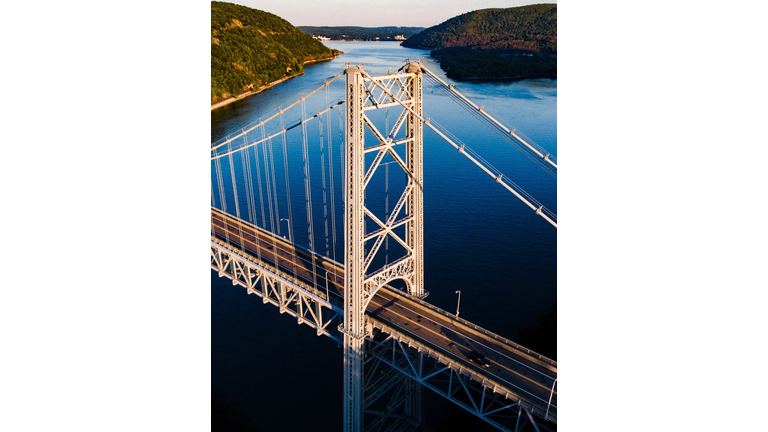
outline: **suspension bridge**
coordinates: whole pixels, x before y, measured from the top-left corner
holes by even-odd
[[[557,159],[518,130],[507,126],[420,63],[407,60],[396,72],[373,77],[360,65],[347,67],[311,92],[269,116],[211,145],[211,268],[254,295],[342,346],[344,355],[344,432],[421,430],[422,392],[426,387],[503,431],[551,430],[557,422],[557,362],[428,303],[424,287],[423,188],[423,131],[430,129],[525,206],[556,229],[558,217],[442,125],[424,115],[423,84],[426,80],[556,179]],[[306,219],[295,217],[290,182],[302,176]],[[344,77],[344,95],[332,100],[331,85]],[[321,173],[322,197],[311,184],[317,172]],[[340,139],[334,144],[334,113]],[[307,114],[308,101],[319,107]],[[300,110],[300,119],[285,120]],[[343,180],[337,188],[336,171]]]

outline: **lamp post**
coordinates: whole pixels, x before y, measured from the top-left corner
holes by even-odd
[[[548,414],[551,404],[552,398],[554,391],[554,389],[556,385],[557,379],[555,379],[553,383],[553,384],[547,408],[545,415],[545,421],[547,418]]]
[[[458,299],[456,315],[458,319],[459,314],[460,300],[461,292],[462,291],[458,290],[455,292],[458,293]]]
[[[289,224],[288,237],[289,235],[288,240],[291,244],[292,242],[290,238],[290,226]],[[289,219],[285,218],[280,218],[280,221],[282,221],[284,220],[290,224],[290,223]]]
[[[327,269],[326,272],[326,292],[327,300],[330,301],[329,294],[329,284],[328,275],[329,271]]]

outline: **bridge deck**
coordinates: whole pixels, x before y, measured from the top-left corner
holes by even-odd
[[[377,292],[367,308],[367,315],[436,350],[490,379],[508,387],[539,406],[547,406],[557,373],[556,362],[548,359],[460,319],[451,314],[383,286]],[[244,248],[252,254],[273,264],[311,284],[316,284],[321,291],[327,289],[331,301],[341,304],[343,297],[344,270],[342,266],[334,261],[296,246],[286,240],[255,226],[212,208],[211,231],[222,239]],[[486,356],[491,364],[491,368],[483,368],[469,361],[467,354],[471,351],[476,351]],[[550,412],[556,416],[557,396],[556,390],[552,395]]]

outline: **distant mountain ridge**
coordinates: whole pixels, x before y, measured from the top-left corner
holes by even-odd
[[[284,77],[296,75],[303,72],[303,64],[309,61],[332,58],[338,54],[311,37],[306,35],[287,21],[273,14],[239,5],[221,2],[211,2],[211,104],[251,89],[256,90],[261,86]]]
[[[424,27],[399,27],[395,26],[379,27],[334,26],[298,26],[297,28],[309,35],[327,37],[333,40],[386,41],[404,40],[397,37],[408,38],[424,30]]]
[[[429,54],[437,59],[449,78],[470,81],[506,81],[533,78],[557,78],[557,4],[540,4],[512,8],[478,10],[457,16],[409,38],[401,44],[405,47],[434,50]]]
[[[455,47],[467,47],[479,50],[498,50],[556,54],[557,50],[557,4],[538,4],[520,7],[501,9],[483,9],[459,15],[409,38],[402,45],[411,48],[432,49]]]

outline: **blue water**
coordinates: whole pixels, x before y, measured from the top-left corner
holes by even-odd
[[[424,130],[424,195],[425,289],[430,293],[427,301],[448,311],[456,311],[456,289],[462,290],[460,316],[515,341],[519,326],[536,324],[536,317],[547,313],[556,297],[556,230],[429,129]],[[294,320],[212,272],[212,396],[215,407],[226,407],[225,417],[253,425],[256,430],[341,430],[342,417],[342,352],[331,339],[317,337],[309,327],[296,325]],[[260,200],[254,175],[256,214],[246,214],[245,205],[248,195],[242,176],[244,163],[240,154],[220,160],[228,212],[235,213],[230,170],[234,169],[241,217],[288,237],[289,218],[294,242],[342,261],[341,249],[331,243],[333,227],[329,216],[327,237],[324,214],[332,212],[330,178],[333,172],[337,242],[342,238],[341,176],[343,133],[340,126],[341,109],[333,109],[328,124],[325,116],[306,125],[314,239],[310,242],[307,215],[301,126],[286,133],[286,154],[280,137],[257,148],[263,196]],[[397,70],[405,59],[423,59],[426,67],[449,82],[427,51],[402,48],[395,42],[338,42],[325,44],[346,53],[332,61],[305,66],[305,74],[211,113],[212,142],[217,142],[300,98],[343,70],[346,63],[363,65],[372,76]],[[495,134],[425,80],[424,114],[444,126],[553,212],[557,213],[556,179]],[[543,79],[509,83],[456,83],[458,90],[509,126],[515,127],[553,155],[557,156],[557,81]],[[306,102],[305,111],[308,116],[343,97],[344,76]],[[437,396],[427,396],[427,423],[438,429],[450,407]],[[378,172],[367,198],[376,212],[384,212],[384,174]],[[396,176],[397,166],[389,166],[389,209],[393,208],[404,180]],[[382,125],[394,125],[399,108],[368,113]],[[223,207],[212,163],[213,205]],[[267,173],[278,203],[269,216]],[[288,126],[301,118],[301,106],[283,115]],[[279,120],[264,127],[267,134],[280,129]],[[254,172],[256,159],[252,149],[248,159]],[[249,141],[259,138],[259,131],[249,134]],[[287,204],[287,190],[291,195],[291,211]],[[330,138],[332,171],[328,164]],[[390,253],[398,249],[390,241]],[[274,160],[274,178],[270,167]]]

